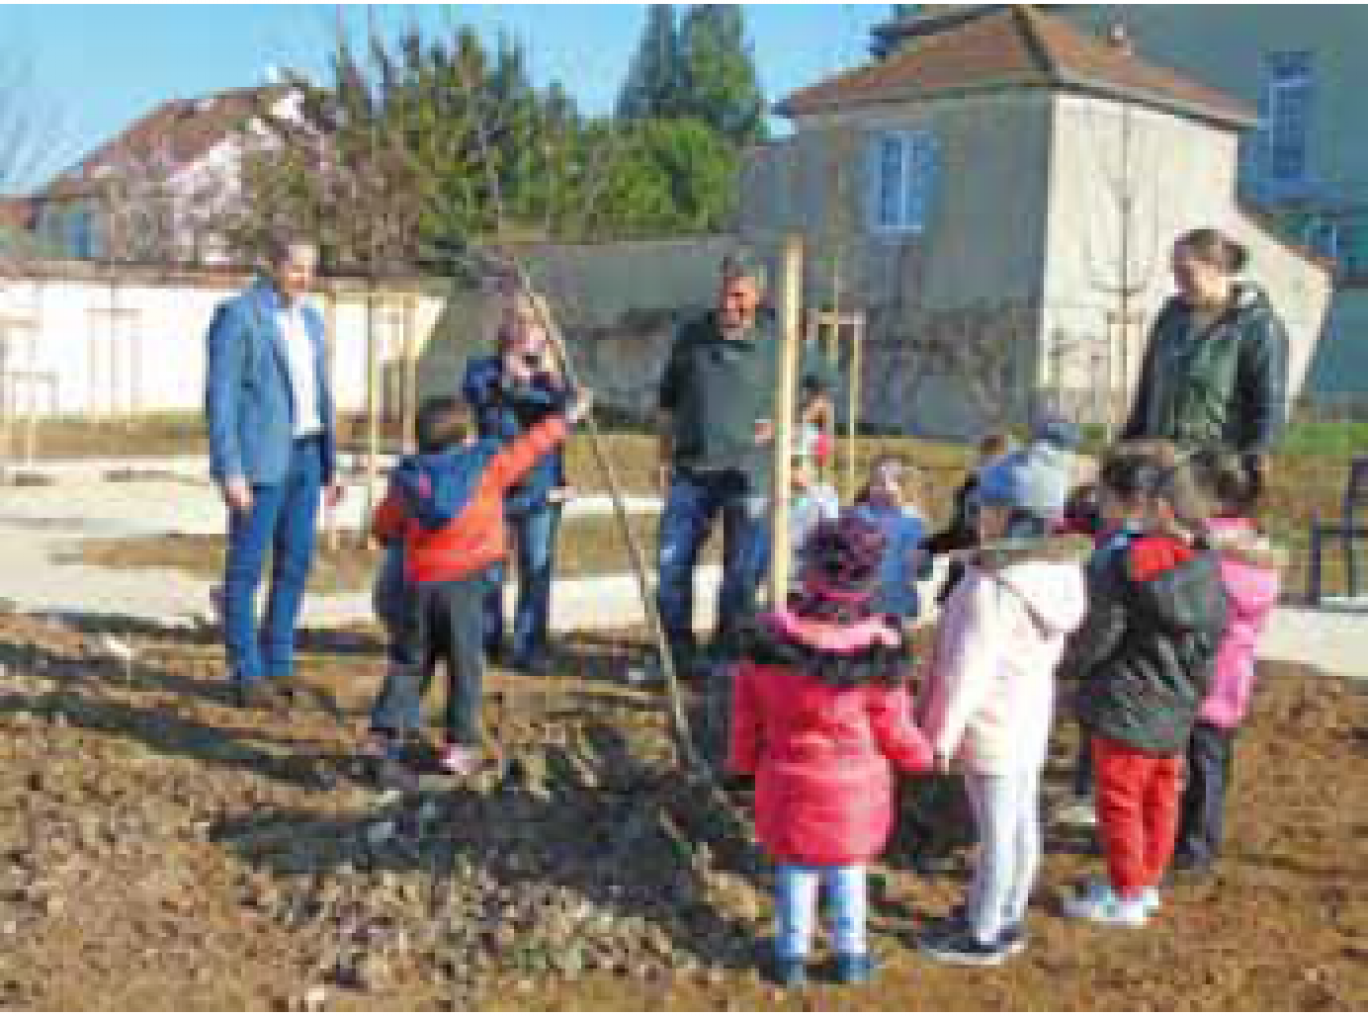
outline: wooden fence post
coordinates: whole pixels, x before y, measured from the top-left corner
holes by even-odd
[[[773,428],[773,482],[771,502],[770,604],[780,608],[787,600],[790,566],[790,515],[791,475],[796,386],[801,340],[802,276],[803,242],[800,234],[792,234],[787,237],[784,248],[780,298],[781,330],[778,390],[775,394]]]
[[[852,316],[852,327],[850,369],[848,388],[846,459],[846,497],[853,497],[857,487],[857,453],[858,425],[861,407],[863,350],[865,334],[865,317],[861,311]]]

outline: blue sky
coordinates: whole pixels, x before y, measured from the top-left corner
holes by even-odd
[[[264,81],[268,67],[279,64],[319,73],[324,67],[336,17],[336,5],[43,5],[0,5],[0,61],[24,65],[29,87],[52,112],[51,136],[68,158],[90,149],[160,102]],[[469,5],[371,5],[380,24],[393,31],[415,17],[437,28],[447,16],[473,24],[492,39],[502,30],[525,42],[538,81],[561,80],[591,113],[610,110],[645,21],[644,5],[473,4]],[[869,27],[887,17],[888,4],[747,4],[747,23],[766,95],[773,101],[790,90],[864,60]],[[344,15],[356,29],[364,26],[367,8],[352,5]]]

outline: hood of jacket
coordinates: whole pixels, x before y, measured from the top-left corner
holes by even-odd
[[[1149,535],[1137,538],[1126,547],[1123,565],[1126,575],[1134,584],[1137,605],[1157,628],[1173,633],[1207,633],[1218,637],[1224,622],[1224,599],[1217,554],[1170,537]]]
[[[1212,537],[1211,547],[1223,557],[1252,567],[1279,573],[1286,571],[1289,561],[1286,549],[1274,543],[1248,520],[1235,518],[1215,518],[1208,522]]]
[[[970,559],[975,566],[986,571],[1001,571],[1014,565],[1032,562],[1065,563],[1083,563],[1089,558],[1094,548],[1090,537],[1065,533],[1059,535],[1036,538],[1006,538],[981,545],[971,552]]]
[[[1033,622],[1047,638],[1064,636],[1078,628],[1086,615],[1087,607],[1086,587],[1081,561],[1041,560],[1027,560],[1012,565],[998,572],[998,580],[1022,598],[1027,606]]]

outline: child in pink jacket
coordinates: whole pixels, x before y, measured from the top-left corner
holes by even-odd
[[[1213,682],[1190,738],[1179,834],[1171,868],[1189,877],[1200,878],[1210,874],[1217,860],[1222,838],[1226,795],[1229,788],[1235,735],[1246,714],[1256,675],[1255,646],[1280,595],[1280,573],[1285,556],[1270,544],[1252,519],[1261,494],[1259,478],[1248,470],[1237,455],[1209,453],[1200,456],[1198,474],[1207,476],[1211,496],[1221,513],[1208,523],[1221,559],[1220,569],[1228,606],[1228,620],[1219,645]]]
[[[846,984],[867,979],[873,969],[865,938],[866,878],[864,865],[882,852],[893,825],[894,768],[921,772],[930,765],[930,749],[912,722],[910,700],[903,681],[911,674],[911,656],[905,634],[873,609],[885,539],[877,527],[853,515],[821,523],[804,546],[801,584],[785,608],[762,617],[745,639],[744,660],[735,680],[729,769],[735,774],[756,776],[755,810],[758,838],[777,863],[777,925],[773,978],[787,987],[803,983],[820,888],[827,890],[833,919],[837,980]]]
[[[1085,618],[1086,598],[1082,563],[1089,541],[1077,538],[1049,539],[1050,524],[1063,507],[1062,485],[1051,462],[1008,457],[981,473],[977,524],[981,548],[944,609],[917,711],[932,746],[938,771],[962,771],[981,843],[973,881],[965,905],[922,937],[921,949],[934,960],[965,965],[994,966],[1025,947],[1025,912],[1041,854],[1039,783],[1046,757],[1054,700],[1054,672],[1070,634]]]

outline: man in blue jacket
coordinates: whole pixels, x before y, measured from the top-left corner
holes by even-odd
[[[229,512],[229,535],[223,586],[223,625],[236,702],[242,707],[267,706],[293,675],[295,624],[312,562],[319,496],[325,487],[330,507],[340,502],[341,488],[335,481],[334,410],[327,377],[321,316],[301,299],[313,283],[319,253],[313,243],[274,239],[267,248],[267,272],[238,296],[219,305],[209,329],[206,406],[212,472]],[[255,597],[268,548],[274,559],[263,629],[257,631]]]

